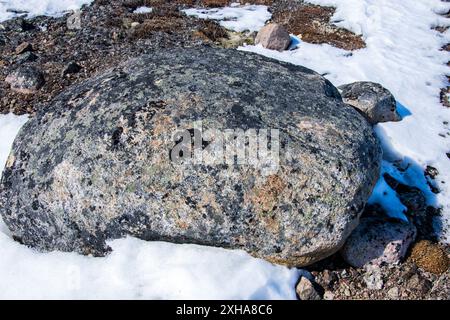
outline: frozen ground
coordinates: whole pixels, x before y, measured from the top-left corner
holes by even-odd
[[[444,12],[450,5],[438,0],[396,1],[380,0],[313,0],[316,4],[336,5],[338,9],[334,17],[340,26],[362,34],[368,48],[351,53],[325,45],[300,44],[296,50],[280,53],[253,46],[239,48],[309,67],[325,75],[336,85],[362,80],[379,82],[391,90],[398,99],[403,121],[378,125],[375,130],[382,141],[385,154],[383,169],[406,183],[420,187],[427,194],[429,203],[443,206],[446,219],[450,214],[450,165],[445,153],[450,151],[449,127],[442,122],[450,120],[450,111],[439,104],[439,89],[445,85],[445,64],[449,59],[449,54],[438,49],[449,41],[449,33],[441,34],[429,29],[443,22],[435,12]],[[190,245],[177,245],[158,242],[147,242],[129,238],[110,242],[114,252],[106,258],[92,258],[70,253],[39,253],[15,242],[10,238],[4,225],[0,220],[0,298],[162,298],[264,299],[269,298],[290,299],[295,298],[294,286],[300,271],[272,265],[241,252]],[[260,6],[254,11],[245,6],[205,12],[189,12],[220,20],[224,26],[237,31],[259,29],[270,16],[266,7]],[[75,0],[0,0],[0,21],[13,16],[7,9],[26,10],[30,15],[59,13],[91,1]],[[3,167],[13,139],[26,118],[3,114],[0,118],[0,167]],[[402,216],[402,205],[381,178],[371,200],[381,202],[392,215]],[[439,168],[439,177],[441,193],[435,197],[429,190],[422,172],[426,164]],[[394,164],[404,167],[410,166],[404,173],[400,172]]]

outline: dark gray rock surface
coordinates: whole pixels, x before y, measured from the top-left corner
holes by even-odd
[[[340,249],[353,229],[379,175],[381,150],[369,123],[352,108],[344,104],[336,88],[322,76],[305,68],[238,51],[204,48],[161,51],[132,60],[105,73],[68,89],[24,125],[15,141],[1,180],[0,191],[0,209],[2,217],[16,239],[40,250],[76,251],[84,254],[105,255],[109,249],[105,241],[129,235],[148,240],[163,240],[181,243],[193,243],[245,250],[255,256],[291,266],[306,265],[330,255]],[[213,165],[171,162],[169,155],[175,144],[171,136],[179,129],[193,129],[193,121],[202,121],[203,129],[280,129],[280,169],[270,174],[260,168],[246,165]]]
[[[6,82],[10,85],[11,89],[17,92],[25,94],[31,94],[35,92],[41,88],[45,83],[45,79],[43,73],[35,67],[29,66],[20,66],[20,67],[11,73],[5,78],[5,82]]]

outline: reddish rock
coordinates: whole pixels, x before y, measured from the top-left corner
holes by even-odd
[[[380,217],[368,217],[362,219],[359,226],[353,232],[348,239],[341,252],[345,261],[354,267],[360,268],[368,264],[379,266],[383,264],[395,264],[399,263],[406,253],[408,248],[414,240],[416,235],[416,228],[410,223],[399,220]]]
[[[255,40],[255,44],[260,44],[264,47],[268,49],[282,51],[288,48],[291,41],[290,36],[286,29],[282,26],[278,24],[268,24],[261,29],[258,33]]]

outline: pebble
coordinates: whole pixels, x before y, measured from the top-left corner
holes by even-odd
[[[318,285],[306,277],[302,276],[296,288],[296,291],[301,301],[302,300],[321,300],[321,296],[317,289]]]
[[[33,49],[33,47],[31,43],[27,42],[23,42],[23,43],[16,47],[15,52],[18,56],[19,55],[26,52],[34,50]]]
[[[398,299],[399,295],[399,289],[396,287],[392,287],[394,288],[389,289],[387,293],[390,298],[394,299]]]

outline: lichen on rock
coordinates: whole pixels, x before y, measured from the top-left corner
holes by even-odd
[[[76,251],[83,254],[104,255],[109,251],[106,241],[129,235],[143,239],[207,245],[244,250],[257,257],[292,266],[308,265],[338,251],[353,229],[379,175],[381,156],[380,147],[369,123],[354,109],[344,104],[336,88],[323,77],[311,70],[248,53],[205,47],[192,49],[158,50],[153,54],[134,59],[64,91],[25,125],[16,139],[0,184],[0,210],[2,217],[16,239],[40,250]],[[280,133],[280,162],[277,171],[266,175],[256,166],[232,164],[176,163],[169,157],[174,145],[173,135],[178,129],[193,132],[193,125],[200,120],[204,129],[226,130],[277,129]]]

